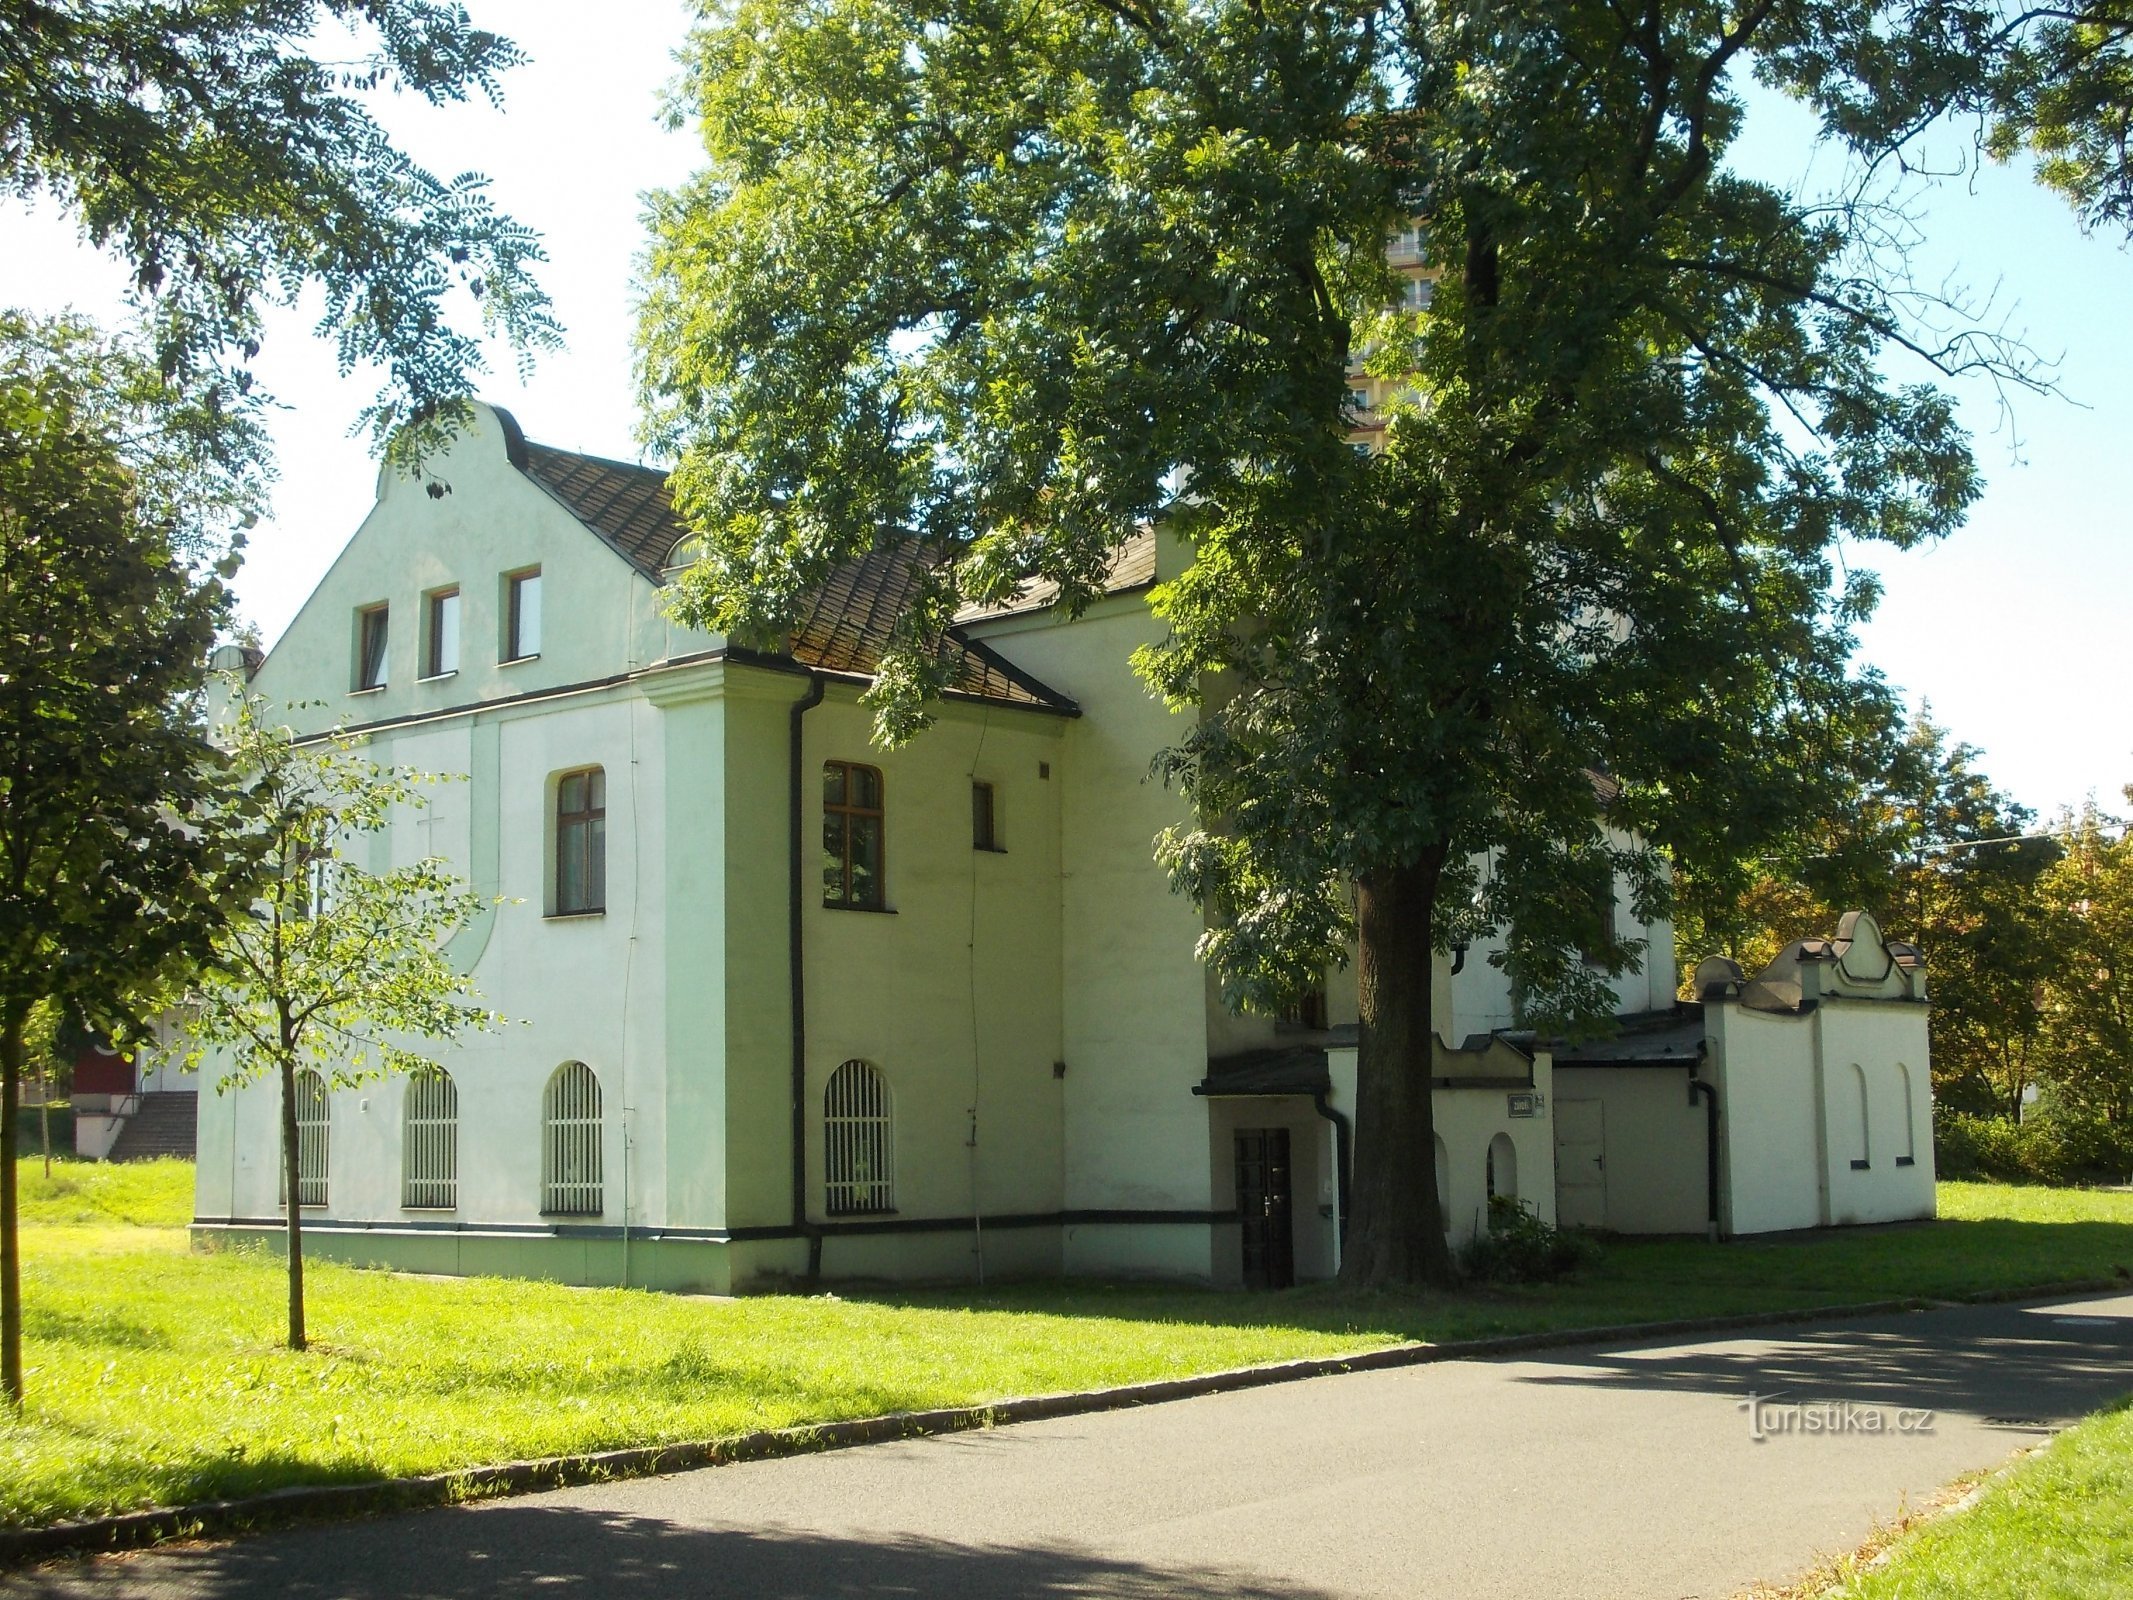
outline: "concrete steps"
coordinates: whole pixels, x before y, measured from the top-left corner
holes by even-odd
[[[125,1121],[108,1157],[115,1161],[142,1160],[167,1157],[196,1158],[197,1092],[168,1092],[142,1094],[140,1111]]]

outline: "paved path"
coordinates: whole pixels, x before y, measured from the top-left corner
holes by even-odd
[[[1147,1600],[1316,1600],[1317,1596],[1566,1600],[1729,1596],[1755,1579],[1787,1577],[1970,1468],[1987,1467],[2133,1385],[2133,1296],[2051,1305],[1954,1309],[1694,1343],[1649,1344],[1335,1377],[1137,1410],[705,1471],[14,1575],[0,1596],[442,1600],[499,1594],[637,1600],[677,1597],[1143,1597]],[[1783,1433],[1787,1418],[1811,1415],[1887,1432]],[[1758,1443],[1741,1402],[1751,1391],[1774,1398]],[[1896,1432],[1899,1412],[1932,1411],[1930,1431]],[[1783,1412],[1797,1403],[1850,1404],[1851,1411]]]

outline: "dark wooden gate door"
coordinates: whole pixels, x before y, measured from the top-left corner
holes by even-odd
[[[1242,1225],[1244,1287],[1251,1289],[1281,1289],[1294,1283],[1291,1173],[1288,1129],[1242,1130],[1235,1135],[1237,1203]]]

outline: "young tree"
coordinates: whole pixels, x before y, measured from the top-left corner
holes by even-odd
[[[694,183],[659,198],[641,338],[648,438],[677,455],[676,503],[704,540],[680,609],[743,638],[774,631],[830,565],[904,529],[937,556],[873,695],[883,737],[909,736],[941,668],[929,645],[961,599],[993,600],[1033,573],[1057,581],[1068,610],[1087,603],[1125,531],[1159,518],[1190,539],[1196,560],[1152,599],[1170,633],[1138,658],[1150,684],[1200,717],[1164,762],[1202,819],[1162,845],[1175,879],[1209,910],[1205,949],[1233,998],[1274,999],[1356,944],[1361,1018],[1354,1195],[1342,1275],[1351,1284],[1441,1281],[1450,1273],[1431,1170],[1432,952],[1494,926],[1521,1013],[1540,1027],[1596,1025],[1610,997],[1582,955],[1595,876],[1622,873],[1643,915],[1667,905],[1667,860],[1737,859],[1809,815],[1825,777],[1820,730],[1877,689],[1847,673],[1853,626],[1877,598],[1871,578],[1836,579],[1839,538],[1911,545],[1955,528],[1977,488],[1966,440],[1938,391],[1884,375],[1892,345],[1943,373],[1984,365],[2022,377],[1989,341],[1919,333],[1858,212],[1811,207],[1725,170],[1741,113],[1729,76],[1757,61],[1774,71],[1829,27],[1870,34],[1887,9],[1556,0],[1516,7],[1261,0],[833,0],[809,8],[730,0],[688,47],[685,90],[710,158]],[[1404,390],[1374,456],[1350,450],[1347,381],[1353,363]],[[1435,292],[1403,302],[1385,244],[1418,221]],[[1640,958],[1619,939],[1599,953],[1612,971]]]
[[[0,314],[0,1124],[8,1142],[0,1163],[0,1387],[14,1404],[22,1398],[20,1265],[13,1142],[28,1028],[40,1004],[119,1034],[157,988],[202,945],[245,880],[245,850],[200,819],[216,795],[216,762],[198,726],[197,690],[225,597],[220,582],[184,562],[181,549],[213,541],[249,504],[243,477],[187,460],[182,442],[147,425],[158,391],[178,410],[184,398],[123,347],[103,343],[79,324],[34,324]]]
[[[348,740],[301,741],[269,719],[266,703],[238,689],[216,735],[244,787],[226,820],[253,828],[264,866],[255,900],[229,918],[184,1000],[189,1067],[212,1070],[218,1094],[266,1078],[278,1084],[288,1268],[288,1344],[299,1351],[307,1346],[303,1282],[298,1073],[315,1070],[331,1090],[432,1066],[420,1046],[498,1025],[503,1019],[479,1005],[469,979],[448,961],[442,945],[479,907],[480,899],[437,858],[371,871],[350,856],[352,844],[383,829],[395,809],[424,804],[425,774],[377,766],[354,755]]]
[[[263,5],[173,5],[164,0],[108,0],[94,6],[15,0],[0,5],[0,196],[51,196],[94,244],[129,265],[137,292],[154,313],[161,370],[208,383],[221,407],[237,411],[256,401],[248,367],[262,336],[261,307],[292,302],[307,283],[324,289],[323,331],[336,340],[343,372],[370,361],[385,369],[384,388],[366,414],[376,438],[411,459],[449,433],[481,362],[478,340],[455,324],[455,298],[524,354],[556,344],[558,332],[530,269],[545,258],[534,235],[493,209],[480,175],[438,179],[395,148],[359,97],[368,90],[410,91],[433,103],[500,98],[500,78],[521,56],[504,38],[473,26],[463,6],[431,0],[279,0]],[[346,56],[326,54],[345,34]]]

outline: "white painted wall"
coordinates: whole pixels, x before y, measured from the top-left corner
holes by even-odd
[[[1556,1112],[1569,1100],[1591,1100],[1601,1104],[1605,1147],[1603,1226],[1618,1233],[1705,1234],[1708,1220],[1707,1113],[1701,1101],[1690,1101],[1685,1067],[1581,1067],[1558,1064],[1554,1071]]]

